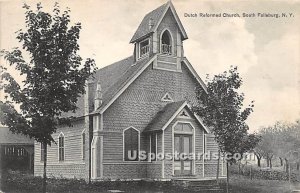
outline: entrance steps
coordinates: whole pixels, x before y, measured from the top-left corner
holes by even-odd
[[[192,178],[188,179],[184,178],[186,179],[173,179],[173,185],[178,186],[186,190],[202,193],[223,193],[224,190],[220,187],[216,180],[217,179],[194,179]]]

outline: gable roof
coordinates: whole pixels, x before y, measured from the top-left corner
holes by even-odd
[[[183,108],[186,104],[186,102],[184,101],[178,101],[180,102],[175,102],[169,103],[159,111],[156,115],[143,131],[144,132],[159,131],[164,129],[161,128],[163,128],[176,112]]]
[[[88,99],[89,101],[89,112],[92,112],[94,109],[94,101],[96,86],[98,81],[100,81],[103,95],[103,99],[108,100],[109,96],[107,94],[110,89],[111,91],[111,88],[125,73],[134,63],[134,57],[130,56],[119,61],[102,68],[97,70],[94,75],[90,78],[89,88],[89,92],[87,93],[89,97]],[[78,98],[77,105],[78,109],[74,112],[76,113],[70,112],[64,113],[63,112],[62,117],[82,117],[85,115],[84,112],[84,104],[84,95],[82,95]]]
[[[101,72],[97,72],[95,77],[97,82],[99,80],[102,88],[102,82],[104,85],[103,94],[102,104],[99,109],[95,110],[90,114],[95,114],[99,113],[101,114],[121,95],[131,84],[157,57],[157,54],[150,57],[133,63],[133,58],[129,59],[129,58],[125,59],[111,65],[116,65],[115,67],[121,67],[118,65],[125,65],[119,73],[117,73],[113,76],[107,72],[110,68],[104,68],[100,69]],[[206,92],[206,85],[198,75],[186,58],[185,57],[181,64],[185,64],[202,87]],[[91,96],[89,96],[90,104],[94,104],[94,92],[96,88],[95,84],[91,91]],[[111,71],[115,68],[111,67]],[[104,86],[108,84],[111,86]],[[101,78],[99,76],[102,74]]]
[[[134,57],[132,56],[126,58],[112,64],[103,68],[97,70],[92,79],[93,82],[89,84],[89,93],[87,93],[89,97],[89,109],[90,115],[99,113],[102,114],[131,84],[157,57],[157,55],[152,55],[154,56],[145,59],[134,62]],[[63,113],[62,117],[71,117],[69,116],[77,117],[81,117],[85,116],[84,109],[85,109],[84,96],[80,96],[78,100],[77,105],[78,109],[74,112],[76,113],[71,112]],[[99,80],[101,85],[102,91],[102,103],[99,109],[94,110],[94,101],[96,86]],[[206,92],[206,86],[187,59],[183,58],[182,64],[186,65],[189,70],[196,79],[201,86]]]
[[[187,102],[185,101],[178,101],[180,102],[175,102],[169,103],[160,110],[152,120],[146,127],[143,132],[147,132],[162,131],[166,129],[167,127],[174,119],[185,107],[189,108]],[[199,118],[195,116],[196,119],[203,127],[206,132],[209,133],[209,131],[207,128]]]
[[[8,127],[0,127],[0,144],[4,144],[11,145],[13,144],[18,145],[18,144],[23,145],[33,145],[34,143],[34,139],[30,139],[30,138],[24,135],[20,134],[14,134],[10,131]]]
[[[143,19],[138,28],[133,36],[130,41],[130,43],[133,43],[144,37],[145,37],[154,32],[158,29],[157,28],[161,22],[169,8],[173,14],[174,17],[176,21],[180,31],[183,37],[183,41],[184,40],[188,38],[186,33],[173,5],[171,1],[168,1],[168,2],[164,4],[156,9],[148,13]],[[149,27],[149,23],[152,18],[152,23],[153,25],[150,29]]]
[[[116,73],[113,77],[111,73],[107,73],[108,70],[103,68],[98,73],[99,76],[95,76],[97,82],[99,80],[102,88],[102,83],[104,83],[104,88],[106,89],[103,89],[102,104],[100,108],[92,112],[91,114],[99,113],[103,113],[118,97],[149,65],[156,58],[156,54],[154,56],[140,60],[135,63],[133,61],[133,56],[132,58],[131,56],[129,60],[123,60],[119,62],[118,61],[119,65],[123,65],[127,66],[122,68],[121,72],[117,73]],[[94,99],[94,92],[93,95],[88,97],[92,100]],[[93,92],[96,89],[94,88]],[[109,86],[107,85],[105,84],[109,84]]]

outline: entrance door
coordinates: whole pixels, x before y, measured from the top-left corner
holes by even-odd
[[[174,136],[174,150],[175,154],[174,159],[174,174],[177,175],[191,175],[192,173],[192,160],[188,158],[188,156],[191,152],[192,154],[192,135],[175,134],[177,135]],[[187,156],[182,156],[183,154],[183,153]]]

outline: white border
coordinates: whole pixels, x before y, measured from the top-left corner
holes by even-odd
[[[98,140],[99,137],[97,136],[93,136],[93,138],[91,144],[91,177],[92,179],[96,179],[97,177],[97,151],[96,153]]]

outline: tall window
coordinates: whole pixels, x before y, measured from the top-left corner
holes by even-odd
[[[59,150],[59,161],[64,161],[64,136],[62,132],[59,136],[59,144],[58,142]]]
[[[124,131],[124,160],[127,161],[138,161],[139,149],[139,131],[131,127]]]
[[[162,35],[161,40],[161,53],[166,54],[167,54],[171,55],[172,53],[172,39],[170,34],[168,30],[165,30]]]
[[[82,158],[84,161],[85,157],[85,142],[86,144],[85,139],[86,141],[85,136],[85,129],[82,133]]]
[[[44,161],[44,156],[45,150],[44,145],[45,144],[41,143],[41,161]]]

